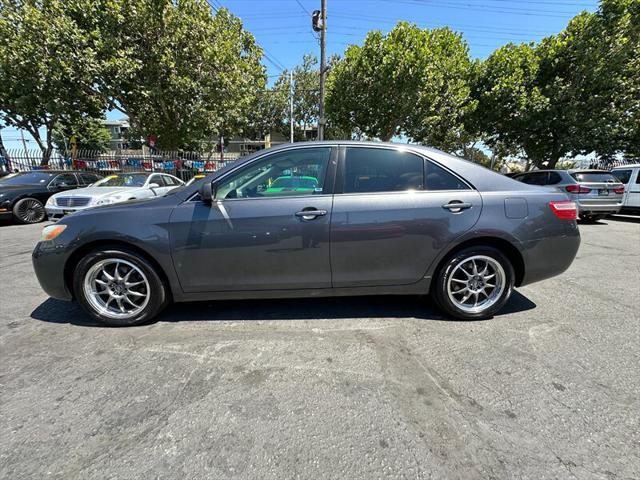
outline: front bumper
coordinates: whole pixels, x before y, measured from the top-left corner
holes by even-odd
[[[44,206],[49,220],[58,220],[62,218],[67,215],[90,208],[89,206],[83,207],[68,207],[48,206]]]
[[[13,218],[13,214],[11,210],[0,210],[0,220],[9,220]]]
[[[62,300],[72,300],[73,296],[66,286],[64,268],[68,256],[66,247],[55,241],[38,242],[32,254],[32,262],[38,280],[42,288],[50,297]]]

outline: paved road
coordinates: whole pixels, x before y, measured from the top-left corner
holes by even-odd
[[[245,478],[268,479],[299,478],[431,478],[640,479],[640,335],[638,301],[640,294],[640,224],[637,219],[609,219],[598,224],[581,226],[583,242],[575,264],[561,277],[520,289],[503,314],[489,321],[464,323],[442,319],[423,299],[409,297],[227,302],[173,306],[154,325],[125,329],[100,328],[90,324],[75,305],[47,299],[34,278],[29,255],[42,226],[0,226],[0,479],[38,478],[83,479],[104,478]]]

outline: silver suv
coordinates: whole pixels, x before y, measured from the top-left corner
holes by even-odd
[[[549,186],[555,187],[569,195],[571,199],[576,202],[580,219],[584,221],[596,221],[610,214],[618,213],[622,207],[624,192],[624,185],[614,176],[610,172],[599,170],[537,170],[513,176],[514,179],[530,185]]]

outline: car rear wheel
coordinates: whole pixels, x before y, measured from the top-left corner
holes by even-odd
[[[472,320],[490,318],[506,304],[512,292],[515,280],[514,269],[507,257],[500,251],[492,247],[474,246],[456,252],[447,259],[434,280],[432,295],[437,305],[446,313],[455,318],[466,320]]]
[[[118,248],[93,251],[84,257],[77,265],[74,276],[74,289],[75,295],[83,309],[95,319],[109,326],[132,326],[150,321],[164,308],[168,299],[166,287],[153,265],[137,253]]]
[[[17,201],[13,208],[13,215],[17,222],[24,224],[31,224],[38,223],[44,220],[46,215],[45,209],[43,205],[39,200],[32,198],[25,198]]]

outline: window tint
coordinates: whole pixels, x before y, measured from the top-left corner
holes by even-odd
[[[535,172],[526,174],[519,180],[526,184],[535,185],[541,186],[546,184],[547,176],[547,172]]]
[[[327,170],[331,153],[331,147],[318,147],[316,148],[302,148],[273,154],[248,166],[217,185],[216,198],[247,198],[301,196],[322,194]]]
[[[455,176],[438,165],[427,160],[426,165],[426,190],[460,190],[469,189],[469,187]]]
[[[424,186],[424,163],[422,158],[412,154],[392,149],[366,148],[346,148],[346,156],[344,188],[344,193],[383,192],[414,190],[421,190]]]
[[[632,170],[628,169],[630,170],[615,170],[611,172],[616,178],[618,178],[621,183],[625,184],[629,183],[630,177],[631,179]]]
[[[587,172],[579,172],[571,173],[572,177],[579,182],[607,182],[618,181],[618,179],[608,172],[592,171]]]
[[[97,175],[89,173],[80,173],[79,175],[83,184],[88,185],[93,183],[99,180],[101,178],[97,176]]]
[[[547,183],[547,184],[551,185],[555,185],[561,183],[562,181],[562,176],[557,172],[549,172],[549,177]]]
[[[59,174],[52,182],[51,186],[77,186],[78,184],[75,175],[71,174]]]

